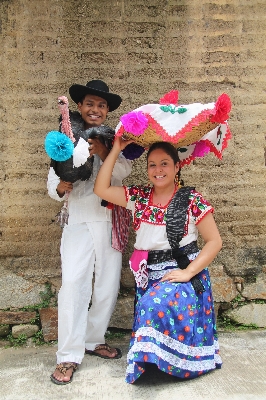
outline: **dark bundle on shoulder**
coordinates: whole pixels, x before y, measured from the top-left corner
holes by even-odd
[[[114,138],[115,131],[109,127],[105,126],[94,127],[84,130],[84,122],[79,113],[70,111],[70,119],[72,131],[75,138],[74,148],[76,147],[80,138],[83,138],[86,142],[89,138],[92,139],[98,138],[108,149],[111,149]],[[78,167],[73,167],[73,155],[68,160],[60,162],[51,159],[51,167],[53,167],[56,173],[62,180],[73,183],[79,180],[88,180],[92,174],[94,157],[88,158],[86,162],[82,165]],[[59,122],[60,122],[60,126],[59,130],[61,131],[61,125],[62,117],[60,117]]]

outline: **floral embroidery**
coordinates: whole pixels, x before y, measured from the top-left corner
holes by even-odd
[[[173,106],[171,103],[170,105],[166,105],[160,106],[160,109],[165,112],[171,112],[173,114],[177,112],[177,113],[181,114],[186,112],[187,110],[187,108],[183,107],[179,107]]]
[[[179,378],[194,378],[213,369],[221,367],[222,361],[219,354],[211,289],[209,287],[210,278],[207,267],[198,274],[206,290],[202,294],[197,296],[191,284],[186,283],[155,282],[150,280],[147,289],[137,289],[136,317],[133,326],[134,334],[131,340],[127,361],[128,365],[126,376],[126,382],[133,383],[145,371],[144,356],[145,362],[155,364],[161,370]],[[168,267],[157,264],[158,268],[157,272],[165,271]],[[156,272],[154,263],[151,272]],[[146,314],[142,316],[143,310]],[[139,368],[144,368],[141,372]]]
[[[219,146],[221,142],[222,137],[222,133],[221,128],[219,125],[217,132],[217,146]]]
[[[167,207],[159,207],[152,204],[151,201],[153,191],[153,187],[145,187],[135,186],[131,186],[125,187],[126,193],[126,199],[135,202],[135,210],[134,221],[133,226],[135,230],[139,229],[141,222],[144,222],[157,225],[166,225],[167,213]],[[185,235],[188,231],[188,224],[191,218],[193,219],[195,224],[199,222],[207,212],[213,212],[213,209],[209,202],[202,197],[202,195],[194,190],[190,192],[189,200],[187,218],[185,226]]]
[[[166,106],[160,106],[160,109],[165,112],[171,112],[173,114],[177,112],[178,108],[172,105],[168,105]]]
[[[179,114],[185,113],[187,110],[187,108],[183,107],[179,107],[177,111]]]

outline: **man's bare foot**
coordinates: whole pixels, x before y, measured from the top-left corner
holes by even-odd
[[[64,363],[57,364],[56,368],[54,372],[50,377],[52,381],[56,384],[61,385],[67,384],[71,382],[73,378],[73,375],[77,368],[77,364],[73,362],[62,362]]]

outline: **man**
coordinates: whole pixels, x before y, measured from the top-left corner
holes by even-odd
[[[52,382],[60,385],[70,383],[74,372],[82,361],[84,353],[110,359],[120,358],[122,354],[120,349],[111,348],[105,344],[104,336],[112,313],[114,309],[118,293],[122,261],[122,256],[120,252],[111,247],[112,211],[101,205],[102,200],[93,193],[94,182],[101,165],[109,153],[109,148],[98,138],[87,140],[90,144],[90,161],[93,160],[91,174],[86,178],[73,183],[60,179],[53,167],[56,163],[51,163],[47,184],[49,196],[58,201],[64,201],[68,191],[68,224],[64,227],[61,240],[62,284],[58,297],[58,339],[57,366],[51,377]],[[78,106],[82,128],[77,132],[72,128],[76,140],[81,131],[100,126],[105,122],[108,113],[118,108],[122,100],[117,94],[110,93],[107,84],[100,80],[92,80],[84,86],[75,84],[70,87],[69,92],[72,99]],[[112,184],[121,185],[123,180],[131,171],[131,163],[121,154],[114,168],[112,176]],[[94,284],[92,291],[93,274]]]

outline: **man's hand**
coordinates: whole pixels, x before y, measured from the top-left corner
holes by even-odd
[[[60,183],[58,184],[57,189],[56,189],[59,196],[59,197],[63,197],[66,191],[71,192],[73,188],[73,184],[71,182],[67,182],[60,179]]]
[[[91,157],[95,154],[99,156],[103,162],[109,153],[109,152],[108,148],[98,139],[100,138],[95,138],[93,139],[88,139],[89,146],[90,156]]]

